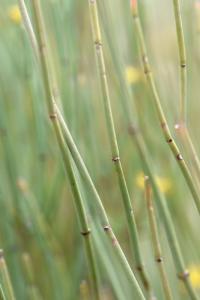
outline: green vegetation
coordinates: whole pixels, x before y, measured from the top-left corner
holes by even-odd
[[[0,280],[0,299],[13,300],[52,300],[107,300],[200,299],[200,240],[199,236],[200,188],[200,141],[198,137],[199,103],[199,88],[198,77],[200,65],[199,47],[200,19],[200,1],[161,1],[156,0],[146,1],[94,0],[81,1],[75,0],[20,0],[16,2],[9,0],[0,0],[0,56],[1,60],[0,81]]]

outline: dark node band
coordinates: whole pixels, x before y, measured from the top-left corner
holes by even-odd
[[[181,154],[180,153],[176,156],[177,160],[179,160],[179,161],[183,160],[183,158]]]
[[[156,262],[161,263],[163,260],[163,258],[161,257],[157,257],[156,260]]]
[[[167,143],[172,143],[173,140],[171,138],[167,140]]]
[[[181,280],[186,280],[189,276],[190,274],[188,270],[186,270],[183,272],[178,274],[178,278]]]
[[[114,162],[118,162],[120,159],[120,157],[116,156],[117,157],[113,157],[112,160]]]
[[[56,113],[53,113],[49,114],[50,119],[55,119],[57,117]]]
[[[86,236],[90,234],[91,232],[91,230],[89,229],[86,231],[81,232],[81,235]]]

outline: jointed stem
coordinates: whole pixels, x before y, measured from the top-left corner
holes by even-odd
[[[154,105],[156,109],[159,121],[165,140],[169,146],[180,168],[190,190],[194,200],[199,213],[200,213],[200,198],[198,193],[196,189],[190,172],[186,163],[181,154],[179,149],[174,140],[169,129],[164,112],[162,108],[160,100],[155,83],[153,75],[151,69],[147,54],[142,28],[140,20],[138,13],[137,7],[136,5],[132,11],[133,17],[135,22],[136,32],[139,44],[142,61],[144,70],[147,80],[149,87],[153,97]]]
[[[147,176],[143,179],[145,179],[145,196],[147,204],[148,213],[150,228],[152,237],[152,241],[155,255],[155,261],[157,262],[161,278],[164,293],[165,297],[166,300],[172,300],[172,297],[170,288],[163,262],[163,259],[161,251],[161,247],[160,245],[158,231],[156,221],[156,217],[154,211],[153,203],[151,193],[151,188],[149,180]]]
[[[180,124],[185,124],[186,122],[186,110],[187,90],[187,80],[186,61],[186,53],[184,39],[182,22],[180,10],[180,5],[179,0],[173,0],[174,11],[176,26],[177,36],[178,42],[179,54],[180,74],[180,83],[181,87],[180,100]]]
[[[187,117],[186,113],[187,109],[187,67],[186,53],[185,46],[183,30],[181,14],[180,9],[180,1],[178,0],[173,0],[174,13],[176,25],[177,37],[178,47],[179,53],[180,75],[180,112],[179,121],[177,125],[176,126],[178,130],[177,131],[177,132],[185,145],[189,151],[189,155],[190,155],[193,161],[195,169],[198,179],[200,179],[200,161],[195,148],[188,129],[187,122]]]
[[[91,281],[93,289],[93,293],[94,297],[96,300],[100,300],[100,294],[98,280],[98,274],[94,255],[94,251],[91,236],[91,230],[90,230],[88,222],[84,205],[82,197],[77,184],[76,179],[70,159],[70,155],[69,151],[66,147],[62,146],[62,145],[66,144],[61,133],[60,136],[63,140],[59,139],[60,149],[61,149],[64,162],[70,181],[70,183],[73,193],[75,200],[76,198],[75,205],[80,224],[81,229],[81,233],[84,239],[84,241],[86,252],[87,257],[90,270]]]
[[[62,128],[65,139],[72,156],[77,167],[83,179],[88,185],[95,200],[97,205],[104,231],[112,243],[115,250],[124,267],[125,270],[133,285],[135,286],[140,298],[138,299],[145,299],[138,284],[132,271],[126,258],[114,233],[110,224],[98,193],[91,178],[89,173],[79,152],[74,142],[66,123],[61,114],[56,104],[55,105],[56,113]]]
[[[82,159],[74,142],[69,130],[55,101],[56,100],[52,92],[50,73],[48,62],[48,54],[46,50],[46,39],[44,33],[44,28],[43,26],[41,12],[39,4],[39,0],[32,0],[34,9],[38,39],[39,51],[42,72],[46,95],[46,98],[49,111],[49,115],[52,121],[55,131],[58,143],[60,147],[67,172],[71,171],[70,172],[70,176],[71,184],[73,188],[75,199],[76,207],[79,214],[79,220],[83,222],[83,235],[87,237],[86,241],[90,237],[88,227],[85,221],[83,204],[80,198],[76,198],[80,196],[76,183],[72,168],[68,151],[69,150],[78,169],[83,178],[89,186],[92,192],[100,213],[104,231],[113,245],[124,267],[124,269],[128,277],[135,288],[137,293],[138,299],[144,300],[145,299],[126,258],[113,232],[108,220],[106,213],[94,184]],[[89,259],[91,259],[91,253],[87,253]],[[100,296],[96,292],[96,300]],[[95,282],[96,274],[92,281]],[[87,250],[89,244],[87,242]],[[68,148],[66,148],[66,143]],[[89,262],[92,264],[92,261]],[[96,290],[94,287],[94,291]]]
[[[134,130],[130,130],[130,134],[133,135],[141,160],[143,167],[144,171],[148,176],[154,193],[157,201],[156,202],[158,211],[164,225],[169,244],[173,258],[179,280],[182,280],[192,300],[197,300],[198,298],[195,293],[193,289],[189,280],[189,274],[185,267],[183,259],[181,253],[172,221],[166,202],[156,183],[152,170],[150,166],[152,165],[147,155],[145,146],[144,145],[143,140],[140,134],[134,133]]]
[[[181,252],[172,220],[171,216],[166,203],[166,200],[163,195],[158,188],[155,179],[152,169],[153,164],[146,150],[145,144],[140,132],[138,131],[138,127],[134,125],[133,118],[130,105],[131,105],[131,96],[128,89],[126,96],[127,97],[121,98],[121,103],[124,115],[126,122],[127,128],[135,144],[137,150],[140,156],[143,169],[144,173],[148,174],[156,199],[156,204],[158,211],[160,217],[163,223],[171,252],[176,270],[179,280],[182,280],[192,300],[197,300],[197,298],[189,280],[188,272],[185,267]],[[120,75],[119,79],[123,88],[123,82]],[[113,52],[114,57],[115,59],[115,52]],[[134,0],[133,4],[137,2]]]
[[[132,207],[130,197],[127,186],[123,170],[120,159],[119,151],[114,123],[111,105],[107,77],[102,44],[101,31],[99,22],[98,11],[96,0],[88,0],[89,4],[91,24],[96,55],[98,68],[100,79],[103,98],[104,102],[105,112],[106,121],[112,155],[112,161],[114,162],[121,192],[126,215],[128,226],[131,245],[135,260],[137,271],[138,269],[143,284],[147,291],[151,294],[151,289],[147,277],[145,273],[140,250],[139,245],[138,234]]]
[[[41,65],[42,72],[45,88],[46,97],[48,105],[50,119],[52,120],[53,125],[58,143],[61,151],[66,172],[67,172],[70,180],[71,187],[73,192],[77,214],[78,215],[83,237],[84,237],[85,246],[88,263],[90,269],[91,281],[93,289],[93,293],[94,299],[99,300],[100,296],[98,284],[98,280],[97,271],[92,243],[90,235],[90,231],[83,202],[82,197],[79,191],[75,176],[71,162],[69,152],[65,145],[65,143],[59,123],[54,110],[54,102],[52,96],[52,90],[51,81],[49,77],[48,54],[46,50],[46,42],[45,33],[42,21],[42,17],[41,13],[40,4],[38,0],[33,0],[33,6],[35,17],[36,28],[38,36],[39,53]]]

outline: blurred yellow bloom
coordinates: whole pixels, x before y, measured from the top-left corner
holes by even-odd
[[[131,86],[131,84],[135,84],[136,83],[142,79],[142,73],[139,69],[132,66],[127,66],[125,70],[125,76],[127,81]]]
[[[136,178],[136,184],[139,188],[144,189],[144,174],[141,172],[139,172]]]
[[[194,288],[200,289],[200,265],[192,265],[189,267],[190,277],[191,283]]]
[[[170,190],[172,186],[171,182],[168,178],[164,177],[160,177],[156,176],[156,181],[157,185],[161,192],[166,193],[170,191],[168,190]]]
[[[169,192],[172,186],[171,182],[168,178],[164,177],[156,176],[155,178],[157,185],[161,192],[165,193]],[[136,184],[140,189],[144,189],[144,174],[141,172],[139,172],[136,178]]]
[[[82,300],[86,300],[89,299],[89,287],[87,281],[83,280],[80,285],[80,296]]]
[[[8,16],[13,23],[20,24],[22,20],[21,14],[19,9],[18,5],[13,5],[9,7],[8,12]]]

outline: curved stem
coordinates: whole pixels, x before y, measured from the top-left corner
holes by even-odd
[[[56,97],[53,93],[51,83],[49,64],[47,56],[48,54],[46,50],[46,41],[44,33],[44,27],[42,19],[39,0],[32,0],[33,4],[36,22],[37,29],[39,50],[41,65],[42,72],[46,95],[47,105],[48,105],[49,115],[54,127],[57,139],[62,151],[66,155],[65,147],[66,143],[69,150],[80,173],[86,181],[90,188],[96,201],[100,213],[104,231],[113,245],[124,267],[124,269],[128,277],[135,288],[139,299],[143,300],[145,299],[141,290],[125,256],[114,234],[110,225],[104,208],[100,198],[92,180],[75,144],[69,130],[55,101]],[[66,162],[64,157],[65,164]]]
[[[153,171],[151,166],[153,165],[149,156],[142,137],[140,131],[138,131],[138,127],[134,125],[133,118],[130,105],[131,103],[131,97],[130,90],[128,89],[125,97],[121,98],[121,104],[123,109],[124,117],[126,121],[127,128],[132,139],[135,145],[139,155],[142,164],[143,172],[148,175],[154,194],[156,198],[156,207],[158,211],[160,217],[164,226],[170,249],[173,260],[177,274],[179,280],[182,280],[189,294],[193,300],[197,300],[197,298],[189,280],[188,271],[186,270],[181,251],[177,238],[171,215],[170,214],[164,195],[159,190],[154,176]],[[119,79],[123,87],[124,83],[120,75]],[[132,3],[133,7],[137,2],[133,0]],[[112,53],[115,59],[115,52]],[[126,90],[129,87],[125,87]],[[185,273],[185,277],[183,276]]]
[[[180,7],[180,1],[178,0],[173,0],[174,13],[176,25],[177,36],[179,53],[180,76],[180,87],[181,91],[180,96],[180,117],[179,115],[180,120],[180,124],[186,124],[186,111],[187,91],[187,84],[186,57],[185,43],[184,41],[183,28],[181,16]]]
[[[97,205],[104,231],[113,245],[114,250],[115,250],[129,278],[133,285],[135,285],[140,297],[139,299],[145,299],[139,286],[132,271],[128,262],[112,229],[109,223],[109,221],[104,208],[102,204],[101,200],[92,180],[85,164],[74,142],[66,123],[56,103],[55,102],[55,107],[58,118],[62,128],[65,139],[72,156],[77,167],[83,179],[88,185],[95,200]]]
[[[160,100],[151,69],[148,57],[144,38],[140,19],[138,13],[137,5],[132,8],[132,12],[135,23],[136,33],[138,39],[144,72],[146,76],[149,87],[153,97],[153,103],[157,112],[159,123],[165,140],[169,146],[172,152],[174,157],[178,164],[188,186],[192,195],[198,211],[200,214],[200,197],[196,189],[195,185],[188,167],[180,151],[173,138],[168,125],[164,112],[162,108]]]
[[[151,193],[151,186],[149,180],[149,179],[146,175],[144,179],[145,181],[145,198],[147,206],[149,222],[151,232],[153,248],[154,248],[155,260],[157,263],[159,270],[162,284],[165,297],[166,300],[172,300],[172,296],[167,276],[164,265],[163,260],[160,242],[159,241],[159,237],[156,219]]]
[[[150,165],[151,165],[146,153],[146,149],[144,145],[142,137],[138,134],[135,134],[132,130],[130,132],[132,136],[134,133],[134,138],[143,166],[144,171],[148,176],[154,193],[157,200],[156,202],[158,211],[164,225],[169,244],[176,269],[178,279],[184,283],[186,289],[192,300],[199,300],[193,288],[189,279],[189,274],[188,270],[186,270],[185,266],[180,249],[176,234],[170,214],[165,200],[158,187]]]
[[[115,165],[116,172],[117,174],[122,197],[123,202],[128,225],[129,235],[132,249],[134,256],[136,267],[145,288],[151,296],[151,289],[149,281],[145,272],[142,260],[139,244],[138,234],[132,206],[129,193],[126,182],[121,162],[115,128],[112,110],[109,92],[109,88],[107,78],[102,42],[101,31],[99,20],[98,11],[96,0],[89,0],[89,6],[91,23],[91,27],[93,35],[93,38],[99,74],[104,105],[107,128],[112,156],[112,160]]]
[[[37,59],[39,59],[39,51],[37,41],[32,25],[27,9],[26,5],[24,1],[25,0],[18,0],[19,6],[23,21],[25,29],[27,33],[28,37],[30,40],[31,45],[33,49]]]
[[[49,77],[48,54],[46,50],[46,41],[44,29],[42,20],[42,16],[39,1],[35,0],[33,2],[33,7],[35,16],[36,28],[38,35],[39,54],[40,58],[41,66],[45,89],[47,102],[48,102],[49,116],[52,121],[56,136],[60,149],[62,156],[65,168],[69,177],[70,183],[74,197],[76,209],[80,224],[81,229],[81,233],[84,238],[85,247],[90,271],[92,287],[93,287],[93,293],[94,299],[98,300],[100,299],[100,295],[98,283],[98,278],[94,252],[90,235],[90,231],[87,219],[86,213],[81,195],[78,187],[70,158],[69,152],[67,148],[65,147],[65,143],[59,123],[54,110],[54,103],[52,97],[52,89],[51,82]]]
[[[11,300],[15,300],[14,292],[13,289],[9,274],[7,267],[7,266],[6,262],[4,258],[3,250],[0,250],[0,280],[2,287],[3,290],[5,294],[6,298],[6,299]]]
[[[179,133],[179,136],[189,151],[189,155],[190,155],[193,161],[195,170],[199,180],[200,178],[200,161],[196,150],[190,135],[187,124],[187,117],[186,113],[187,109],[186,110],[187,102],[187,65],[185,45],[182,21],[180,7],[180,1],[178,0],[173,0],[173,4],[176,27],[179,54],[180,76],[180,112],[178,125],[177,123],[175,127],[176,128],[178,133]]]

